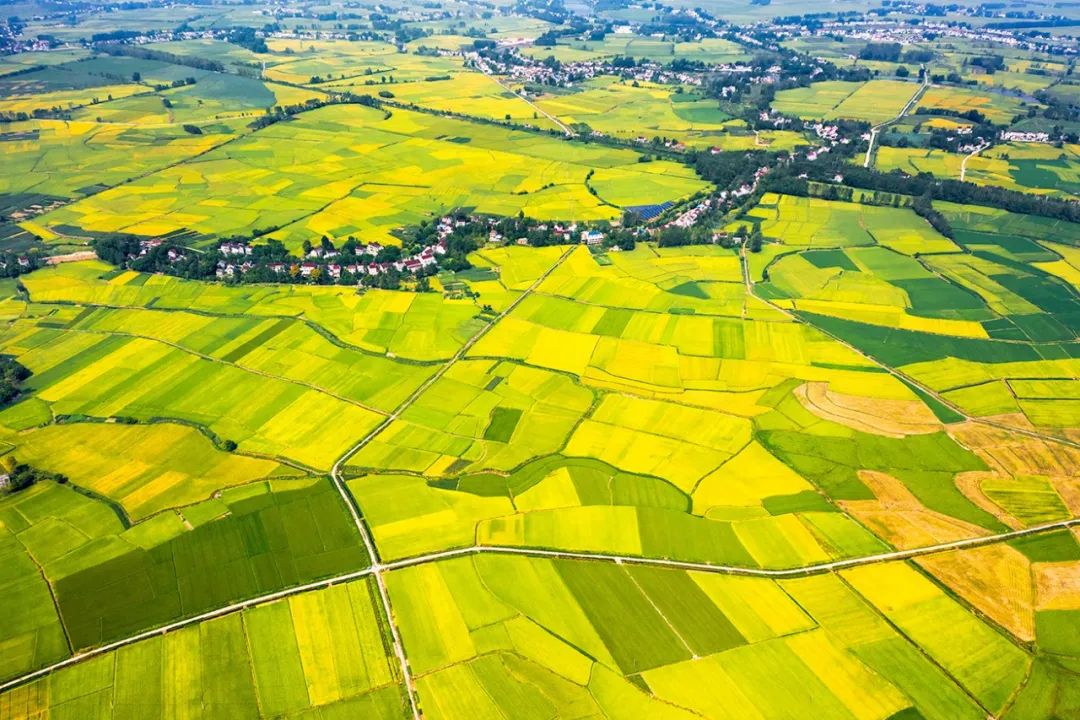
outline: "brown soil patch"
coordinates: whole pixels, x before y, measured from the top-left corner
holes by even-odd
[[[1037,609],[1042,610],[1073,610],[1080,609],[1080,561],[1056,563],[1038,563],[1034,565],[1035,580],[1037,595]]]
[[[1058,476],[1050,477],[1050,481],[1054,488],[1062,499],[1072,516],[1080,516],[1080,469],[1078,469],[1075,474],[1068,476]]]
[[[993,545],[950,552],[917,559],[918,563],[971,605],[1021,640],[1030,641],[1035,638],[1034,615],[1035,593],[1032,584],[1030,563],[1022,553],[1004,544]]]
[[[897,479],[884,473],[863,470],[859,472],[859,477],[875,494],[876,500],[842,501],[841,506],[880,537],[899,549],[915,548],[990,534],[985,529],[928,509]]]
[[[1009,475],[1034,475],[1076,477],[1080,472],[1080,450],[1062,444],[1029,437],[981,424],[969,422],[948,427],[949,434],[958,442],[974,451],[992,468]]]
[[[808,411],[823,419],[834,422],[859,431],[896,438],[917,434],[926,434],[939,431],[942,427],[929,409],[922,402],[902,400],[886,400],[841,394],[831,391],[827,382],[808,382],[795,389],[796,396]]]

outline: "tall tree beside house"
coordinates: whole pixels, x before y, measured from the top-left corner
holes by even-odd
[[[39,481],[48,480],[63,484],[67,482],[67,477],[58,473],[47,472],[23,463],[18,462],[14,455],[10,454],[0,457],[0,469],[3,473],[3,481],[0,485],[0,494],[11,494],[29,487]]]

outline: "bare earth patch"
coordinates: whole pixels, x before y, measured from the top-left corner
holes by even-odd
[[[948,432],[953,438],[979,455],[990,466],[1005,474],[1015,475],[1075,476],[1080,465],[1080,450],[1066,445],[1012,433],[1005,430],[977,423],[968,422],[948,427]]]
[[[1035,593],[1032,585],[1031,564],[1023,554],[1003,543],[950,552],[917,559],[918,563],[970,604],[1020,640],[1031,641],[1035,638],[1034,615]]]
[[[807,410],[819,417],[859,431],[896,438],[917,434],[927,434],[939,431],[943,427],[930,410],[922,402],[911,400],[891,400],[847,395],[831,391],[827,382],[808,382],[795,389],[796,396]]]
[[[1034,570],[1037,598],[1037,610],[1080,610],[1080,562],[1073,561],[1056,563],[1038,563],[1034,565]]]
[[[858,477],[875,493],[876,500],[841,501],[841,506],[880,537],[898,549],[909,549],[990,534],[986,529],[928,509],[897,479],[885,473],[861,470]]]

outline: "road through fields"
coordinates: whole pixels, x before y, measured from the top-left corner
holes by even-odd
[[[497,554],[570,560],[605,562],[769,579],[779,579],[817,575],[872,564],[909,559],[938,553],[983,546],[1018,538],[1080,526],[1080,517],[992,535],[980,536],[932,545],[791,568],[771,569],[672,560],[623,555],[552,550],[537,548],[494,546],[477,546],[453,549],[374,565],[367,568],[246,600],[150,630],[74,655],[67,659],[7,681],[0,685],[1,693],[55,671],[137,642],[262,604],[374,575],[379,581],[381,594],[386,589],[381,579],[382,573],[470,555]],[[404,662],[405,656],[395,627],[394,632],[399,661]],[[409,694],[416,708],[413,690],[409,687]],[[365,528],[364,537],[370,540]]]

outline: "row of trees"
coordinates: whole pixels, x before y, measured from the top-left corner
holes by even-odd
[[[98,48],[102,52],[112,56],[123,56],[160,62],[214,72],[225,72],[225,66],[220,61],[189,55],[181,55],[137,45],[118,45],[108,45]]]

